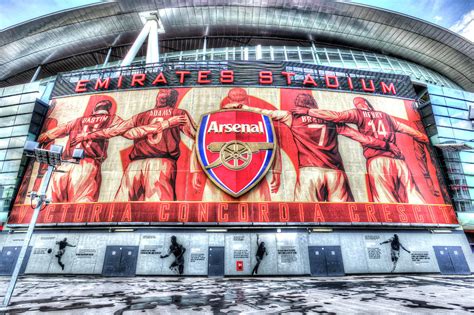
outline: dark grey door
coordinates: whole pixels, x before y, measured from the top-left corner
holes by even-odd
[[[313,276],[327,276],[327,269],[326,256],[324,252],[324,247],[318,246],[310,246],[308,247],[309,251],[310,269],[312,277]]]
[[[308,246],[309,254],[311,276],[341,276],[345,274],[340,246]]]
[[[224,276],[225,268],[225,260],[224,247],[209,247],[208,254],[208,276],[218,277],[222,277]]]
[[[441,274],[470,274],[470,270],[461,247],[459,246],[433,246]]]
[[[138,246],[107,246],[105,256],[102,275],[107,276],[134,276],[136,272],[136,267],[138,255]]]
[[[0,275],[10,275],[12,274],[19,256],[20,251],[22,246],[7,246],[2,249],[0,256]],[[30,256],[32,248],[30,245],[25,253],[25,257],[23,261],[22,265],[20,269],[20,274],[23,274],[26,268],[26,266]]]
[[[468,265],[461,247],[459,246],[449,246],[448,249],[449,256],[453,265],[454,270],[455,274],[470,274],[470,270]]]
[[[340,246],[327,246],[323,248],[326,256],[327,274],[329,276],[341,276],[345,275],[343,262],[342,257],[341,249]]]

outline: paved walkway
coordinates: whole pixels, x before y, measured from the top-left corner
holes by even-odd
[[[8,309],[9,314],[51,312],[55,314],[128,314],[132,313],[149,314],[179,314],[202,313],[227,314],[299,313],[380,314],[420,314],[461,314],[474,312],[474,276],[355,276],[335,278],[228,278],[223,279],[146,277],[126,278],[66,277],[28,277],[19,280],[11,305]],[[0,277],[0,287],[6,288],[8,277]]]

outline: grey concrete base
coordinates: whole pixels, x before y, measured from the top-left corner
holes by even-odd
[[[440,271],[433,246],[460,246],[471,270],[474,271],[474,258],[465,236],[461,231],[439,234],[421,230],[389,230],[336,230],[332,232],[310,233],[306,230],[291,230],[278,233],[274,230],[211,233],[201,230],[160,230],[156,229],[131,232],[106,232],[40,231],[35,234],[31,243],[33,249],[26,270],[26,274],[102,274],[103,265],[107,246],[139,246],[136,275],[177,275],[176,271],[169,268],[174,260],[173,254],[166,258],[159,258],[168,252],[171,235],[177,236],[178,242],[186,248],[184,256],[184,275],[206,276],[208,268],[208,246],[225,246],[225,276],[249,276],[256,263],[257,237],[265,243],[267,254],[260,264],[259,275],[310,275],[308,246],[341,246],[345,274],[391,273],[392,267],[390,244],[379,244],[397,233],[401,242],[411,253],[401,250],[395,273],[439,273]],[[66,237],[75,248],[68,247],[62,259],[66,266],[64,272],[60,267],[55,256],[58,247],[55,243]],[[21,246],[24,233],[0,234],[0,246]]]

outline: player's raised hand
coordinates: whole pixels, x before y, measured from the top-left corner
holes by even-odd
[[[85,140],[86,136],[85,134],[78,134],[77,136],[70,141],[70,145],[73,146],[75,146]]]
[[[198,172],[196,172],[192,174],[192,184],[195,191],[200,191],[200,190],[202,186],[200,175]]]
[[[292,107],[291,112],[292,114],[297,116],[308,115],[309,111],[309,108],[298,106],[293,108]]]
[[[390,142],[388,142],[388,150],[394,154],[395,156],[395,158],[399,158],[399,159],[403,158],[403,155],[401,151],[394,143]]]
[[[38,141],[39,143],[43,143],[47,142],[51,140],[47,135],[46,133],[43,133],[39,136]]]
[[[168,120],[170,127],[173,127],[182,125],[186,123],[187,121],[187,119],[185,115],[181,115],[179,116],[173,116],[168,119]]]
[[[270,188],[272,193],[277,193],[280,187],[281,183],[281,174],[279,173],[275,173],[275,171],[272,175],[272,179],[270,184]]]

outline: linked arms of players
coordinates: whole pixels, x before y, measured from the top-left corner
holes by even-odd
[[[148,125],[140,126],[135,126],[135,121],[133,117],[127,120],[121,120],[114,124],[110,127],[105,129],[88,134],[81,134],[71,141],[71,145],[75,145],[83,141],[101,139],[108,139],[117,136],[122,136],[130,140],[142,138],[150,134],[154,134],[162,132],[165,129],[182,125],[186,122],[186,118],[183,116],[173,116],[166,120]]]
[[[338,134],[345,136],[351,139],[360,143],[364,146],[371,147],[371,148],[383,150],[392,152],[397,158],[401,158],[402,154],[399,148],[393,143],[388,141],[384,141],[370,136],[364,135],[352,128],[346,125],[338,124],[337,129]]]

